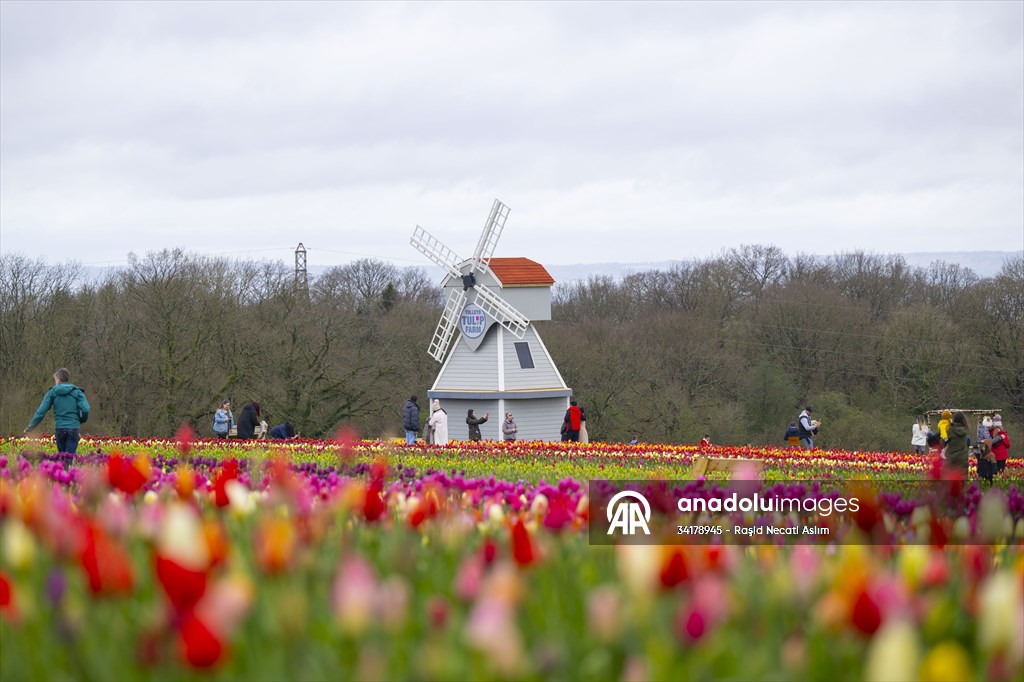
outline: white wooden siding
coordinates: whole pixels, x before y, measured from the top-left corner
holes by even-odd
[[[568,397],[555,398],[531,399],[518,400],[505,398],[504,402],[505,412],[512,412],[518,428],[518,440],[560,441],[560,429],[568,403]],[[498,414],[498,400],[470,400],[440,399],[441,406],[448,414],[450,440],[468,440],[468,426],[465,422],[468,409],[473,409],[478,417],[490,412],[489,420],[480,426],[483,440],[501,440],[501,424],[505,419],[504,413]]]
[[[566,388],[559,374],[551,363],[535,328],[531,325],[527,330],[522,341],[529,343],[531,354],[534,364],[534,369],[521,369],[514,343],[521,341],[509,333],[504,334],[504,387],[505,391],[546,389],[555,388]]]
[[[484,340],[476,351],[471,350],[459,333],[451,358],[447,360],[435,382],[432,390],[481,390],[494,391],[498,390],[497,335],[497,328],[493,325],[486,333]],[[504,336],[514,338],[510,333]]]
[[[490,288],[530,320],[551,320],[551,309],[552,287],[543,285],[523,287],[502,287],[492,273],[477,272],[476,276],[478,282]],[[462,280],[446,276],[442,281],[442,287],[463,289]],[[469,261],[465,261],[459,268],[462,273],[468,273],[470,266]],[[474,299],[471,291],[469,301]]]
[[[468,425],[466,424],[467,410],[473,409],[477,417],[481,417],[486,413],[490,414],[488,421],[480,425],[481,433],[483,440],[498,440],[500,436],[500,422],[504,420],[504,415],[498,415],[498,400],[465,400],[439,399],[440,405],[448,413],[449,440],[468,441]]]
[[[568,406],[568,398],[552,398],[516,400],[506,398],[504,402],[506,412],[511,412],[518,428],[518,440],[532,440],[555,441],[561,440],[560,431],[565,411]],[[501,421],[504,421],[504,415],[501,415]]]

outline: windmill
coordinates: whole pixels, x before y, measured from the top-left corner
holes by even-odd
[[[555,282],[543,266],[527,258],[497,258],[493,255],[509,214],[509,208],[496,199],[471,257],[465,260],[417,224],[410,243],[446,273],[441,285],[448,290],[443,311],[428,348],[428,354],[443,365],[427,397],[440,399],[449,416],[452,438],[463,438],[459,425],[467,409],[473,408],[479,416],[490,411],[491,420],[482,427],[486,438],[500,438],[500,423],[507,411],[513,412],[519,430],[518,439],[558,440],[562,417],[571,393],[554,364],[535,327],[534,321],[550,319],[551,287]]]

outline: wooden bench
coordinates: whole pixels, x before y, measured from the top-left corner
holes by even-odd
[[[711,473],[718,472],[727,472],[730,477],[740,468],[745,466],[757,472],[757,478],[763,478],[765,469],[765,463],[762,459],[717,458],[699,456],[694,460],[693,477],[706,476]]]

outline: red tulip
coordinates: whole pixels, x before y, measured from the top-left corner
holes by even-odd
[[[856,525],[863,531],[870,534],[876,525],[882,521],[882,516],[877,498],[873,492],[866,486],[859,486],[851,492],[858,497],[860,502],[858,510],[852,514]]]
[[[938,519],[932,518],[929,523],[931,534],[931,543],[933,547],[941,549],[945,547],[948,541],[948,534],[946,529],[942,522]]]
[[[237,461],[231,459],[221,465],[212,482],[215,495],[215,502],[218,507],[226,507],[230,502],[226,492],[225,486],[229,481],[237,479],[239,470]]]
[[[449,607],[447,602],[443,596],[435,595],[428,599],[427,604],[427,611],[430,624],[435,630],[439,630],[443,629],[448,620],[449,612]]]
[[[987,547],[976,545],[969,545],[964,548],[963,559],[965,568],[971,584],[980,583],[987,573],[990,563],[988,555]]]
[[[126,551],[98,528],[90,525],[85,528],[85,540],[84,547],[79,559],[88,580],[90,590],[95,594],[118,593],[127,593],[132,591],[134,582],[132,566]]]
[[[132,496],[147,483],[151,469],[146,457],[142,455],[138,456],[132,461],[120,455],[113,455],[108,459],[107,466],[108,479],[111,486]]]
[[[184,456],[188,455],[191,450],[191,445],[197,435],[193,428],[188,423],[183,423],[178,429],[175,435],[175,439],[180,453]]]
[[[418,528],[426,519],[426,511],[422,502],[419,498],[410,498],[409,505],[411,509],[408,516],[408,522],[411,528]]]
[[[205,668],[214,665],[220,658],[223,652],[223,645],[210,629],[192,614],[188,614],[181,625],[180,632],[183,648],[183,655],[189,665],[196,668]]]
[[[932,552],[929,562],[922,576],[922,584],[926,586],[941,586],[945,584],[949,575],[949,570],[947,560],[944,554],[940,552]]]
[[[851,621],[858,630],[867,635],[872,635],[881,627],[882,615],[879,606],[866,590],[862,589],[856,599],[851,614]]]
[[[7,514],[12,512],[14,508],[16,499],[14,493],[10,488],[12,487],[6,479],[0,478],[0,519],[3,519]]]
[[[385,513],[385,505],[382,497],[383,485],[381,480],[375,478],[370,484],[366,492],[363,508],[363,512],[367,521],[373,522],[378,520]]]
[[[677,548],[673,548],[667,558],[664,562],[660,574],[660,582],[666,588],[670,589],[679,585],[686,581],[689,577],[689,573],[686,562],[681,549]]]
[[[529,533],[520,517],[513,526],[511,532],[512,550],[514,559],[519,565],[524,567],[529,565],[536,560],[535,551]]]
[[[445,490],[443,485],[435,481],[429,481],[424,487],[422,491],[427,517],[431,518],[438,514],[442,506],[443,501],[445,497]]]
[[[355,457],[355,451],[360,441],[358,434],[352,427],[343,427],[337,431],[334,437],[339,457],[343,465],[351,463]]]
[[[0,614],[13,620],[17,620],[17,612],[12,585],[6,574],[0,571]]]
[[[482,548],[482,556],[485,565],[489,565],[495,560],[497,553],[497,546],[489,537],[485,542]]]
[[[383,482],[386,477],[388,465],[385,457],[379,457],[371,464],[371,480],[383,483]]]
[[[178,612],[189,612],[204,594],[207,586],[207,572],[189,569],[168,558],[157,556],[155,565],[157,577],[171,603]]]

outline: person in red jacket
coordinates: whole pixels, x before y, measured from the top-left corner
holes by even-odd
[[[576,400],[571,400],[570,405],[565,414],[564,423],[567,433],[567,440],[575,442],[579,441],[581,425],[585,418],[583,410],[577,404]]]
[[[992,444],[991,448],[996,460],[996,473],[1004,472],[1009,453],[1010,441],[1007,432],[1004,430],[1001,415],[997,414],[993,418],[993,424],[991,428]]]

